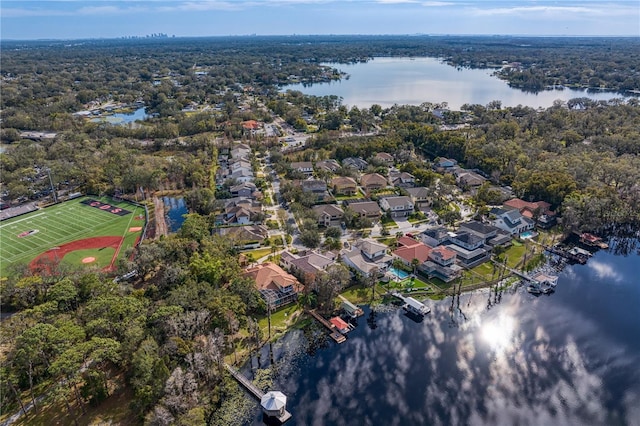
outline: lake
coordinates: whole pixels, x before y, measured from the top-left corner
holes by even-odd
[[[492,76],[494,69],[480,69],[456,68],[448,65],[435,58],[376,58],[368,62],[347,65],[334,63],[326,64],[349,74],[351,78],[335,82],[313,84],[306,87],[302,84],[284,86],[282,90],[298,90],[305,94],[318,96],[335,95],[343,97],[343,105],[369,108],[373,104],[378,104],[385,108],[398,104],[418,105],[425,102],[438,103],[447,102],[450,109],[458,111],[464,103],[485,105],[494,100],[500,100],[503,106],[514,106],[521,105],[535,108],[552,106],[555,100],[566,101],[573,98],[586,97],[596,100],[606,100],[623,96],[612,92],[593,92],[571,89],[545,91],[537,93],[526,92],[512,88],[504,81]]]
[[[273,388],[283,391],[288,397],[287,407],[294,417],[287,425],[497,425],[640,425],[640,281],[640,259],[638,242],[627,257],[605,252],[598,253],[585,265],[567,266],[560,274],[555,294],[534,297],[518,286],[509,289],[498,299],[487,290],[462,295],[459,299],[427,302],[433,311],[418,323],[398,310],[375,314],[375,321],[368,320],[369,308],[345,343],[338,345],[324,338],[325,333],[295,330],[273,345],[276,360],[276,376]],[[256,414],[251,424],[262,425],[257,403]],[[266,351],[261,358],[262,365],[269,365]]]
[[[132,123],[138,120],[143,120],[150,116],[146,112],[146,108],[142,107],[137,109],[130,113],[117,113],[98,118],[95,118],[90,121],[97,122],[106,122],[112,124],[121,125],[125,124]]]

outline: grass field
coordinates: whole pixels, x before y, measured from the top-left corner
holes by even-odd
[[[93,257],[94,261],[86,264],[107,268],[117,256],[121,256],[127,248],[133,246],[141,234],[141,230],[144,226],[144,209],[126,202],[116,202],[108,198],[82,197],[0,222],[0,275],[6,275],[6,267],[16,263],[28,263],[45,253],[53,260],[82,265],[82,259]],[[126,210],[131,213],[120,216],[105,209],[93,207],[81,202],[90,199],[98,200],[113,207]],[[108,244],[100,245],[100,239],[94,237],[111,237]],[[82,240],[94,238],[93,242],[88,242],[82,248]],[[78,242],[71,245],[66,245],[72,242]]]

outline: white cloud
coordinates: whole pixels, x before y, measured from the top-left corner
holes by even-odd
[[[617,282],[622,280],[622,277],[620,273],[614,270],[612,266],[598,261],[593,259],[591,259],[587,264],[589,268],[593,269],[599,279],[607,279],[612,280]]]
[[[435,7],[452,6],[456,4],[450,2],[434,1],[425,1],[427,2],[422,2],[421,5],[427,7]]]
[[[475,7],[471,9],[475,15],[482,16],[503,16],[514,15],[523,16],[532,15],[556,16],[568,19],[571,15],[594,16],[600,17],[625,15],[631,13],[637,14],[638,8],[631,8],[622,4],[614,5],[609,5],[591,4],[589,7],[577,5],[553,6],[542,5],[526,6],[500,7],[479,8]]]

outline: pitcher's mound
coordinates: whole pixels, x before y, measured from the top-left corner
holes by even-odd
[[[95,257],[86,257],[82,259],[82,263],[85,264],[91,263],[95,261],[96,260]]]

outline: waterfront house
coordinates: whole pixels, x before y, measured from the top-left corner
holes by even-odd
[[[407,267],[412,267],[415,258],[418,262],[419,265],[427,261],[431,252],[432,248],[418,241],[410,239],[409,237],[403,237],[404,239],[401,244],[401,246],[392,252],[392,256],[403,262]]]
[[[516,209],[525,217],[535,220],[538,227],[544,229],[548,229],[554,226],[557,222],[556,213],[551,210],[551,204],[544,201],[527,202],[518,198],[513,198],[503,203],[503,207],[511,209]]]
[[[421,265],[419,269],[430,277],[435,277],[440,279],[445,282],[450,282],[457,278],[461,273],[462,269],[463,268],[456,264],[456,252],[444,246],[438,246],[431,250],[428,260]]]
[[[287,270],[296,276],[301,277],[305,283],[312,283],[319,272],[324,271],[331,265],[335,263],[335,257],[330,251],[325,255],[313,250],[312,250],[298,252],[296,255],[288,251],[281,252],[280,262]]]
[[[490,259],[491,251],[491,247],[485,245],[485,239],[471,232],[462,231],[452,235],[449,239],[450,243],[446,247],[456,252],[456,257],[459,264],[467,268],[472,268]]]
[[[483,239],[485,243],[492,247],[498,246],[502,246],[510,244],[512,238],[510,234],[495,226],[477,221],[471,221],[467,222],[460,223],[460,231],[470,232],[478,236]]]
[[[512,210],[495,208],[490,211],[495,218],[492,223],[495,226],[507,232],[513,236],[518,236],[524,232],[534,228],[535,222],[531,219],[522,215],[517,209],[510,209]]]
[[[382,197],[379,201],[380,206],[384,211],[389,213],[392,218],[407,217],[414,211],[414,205],[410,198],[406,196],[391,196],[387,197]]]
[[[350,251],[344,250],[340,253],[343,263],[365,276],[369,276],[374,271],[381,273],[385,271],[389,266],[393,258],[387,254],[387,246],[369,238],[356,243]]]
[[[267,262],[245,270],[244,276],[253,280],[257,288],[271,309],[276,309],[282,306],[295,302],[299,293],[303,290],[304,286],[292,275],[283,270],[280,266],[270,262]]]

